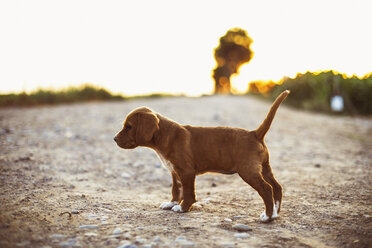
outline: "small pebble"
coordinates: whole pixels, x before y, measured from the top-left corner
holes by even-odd
[[[125,172],[123,172],[122,174],[121,172],[121,177],[125,178],[126,179],[132,178],[131,177],[131,175]]]
[[[86,233],[83,235],[90,237],[94,237],[99,235],[97,233],[89,232],[87,233]]]
[[[25,241],[23,242],[17,243],[16,246],[18,247],[29,246],[31,244],[30,241]]]
[[[247,238],[250,236],[246,233],[236,233],[235,232],[234,237],[239,238]]]
[[[112,212],[112,210],[105,208],[100,208],[100,210],[101,210],[108,213]]]
[[[247,218],[247,216],[233,216],[234,220],[235,219]]]
[[[153,241],[157,243],[162,242],[161,238],[157,236],[156,236]]]
[[[228,218],[225,218],[224,221],[228,222],[232,222],[232,220]]]
[[[56,239],[65,238],[66,236],[67,235],[59,234],[53,234],[49,236],[51,239]]]
[[[175,242],[179,243],[181,246],[182,247],[193,247],[196,245],[192,242],[187,240],[185,236],[178,236],[175,240]]]
[[[220,245],[223,245],[221,246],[225,248],[236,247],[235,243],[224,243]]]
[[[138,244],[142,244],[146,242],[148,240],[144,239],[146,238],[136,237],[136,239],[135,243]]]
[[[100,227],[97,225],[82,225],[78,227],[81,229],[97,229]]]
[[[114,245],[118,245],[119,241],[119,240],[115,238],[112,238],[105,241],[105,243],[106,246]]]
[[[129,239],[131,238],[131,234],[130,233],[126,233],[122,235],[124,237],[122,238]]]
[[[88,217],[88,219],[94,219],[98,217],[96,214],[89,214]]]
[[[62,247],[80,247],[79,243],[78,245],[77,243],[76,245],[77,239],[69,239],[69,240],[65,242],[61,242],[58,244]]]
[[[182,242],[181,245],[183,247],[194,247],[195,245],[193,242],[189,241],[184,241],[186,242]]]
[[[144,248],[152,248],[156,245],[152,244],[147,244],[145,245],[141,246]]]
[[[128,241],[124,240],[126,241],[122,241],[120,246],[116,247],[119,248],[137,248],[137,246],[133,245]]]
[[[179,236],[174,240],[177,242],[182,242],[186,241],[186,237],[184,236]]]
[[[320,168],[322,166],[318,163],[314,165],[316,169],[317,168]]]
[[[237,225],[233,225],[232,228],[235,230],[244,232],[248,231],[252,231],[252,228],[246,225],[242,224],[235,224]]]
[[[122,233],[122,229],[119,228],[115,228],[113,232],[113,234],[118,234]]]

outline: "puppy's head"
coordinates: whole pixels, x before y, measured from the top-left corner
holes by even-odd
[[[114,139],[118,146],[125,149],[132,149],[138,146],[143,146],[148,144],[152,139],[154,134],[159,128],[159,120],[155,113],[151,110],[145,107],[141,107],[136,109],[129,113],[125,120],[123,125],[123,129],[115,135]]]

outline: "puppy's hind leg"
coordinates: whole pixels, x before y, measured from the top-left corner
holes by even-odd
[[[273,193],[273,189],[271,185],[267,182],[265,181],[260,172],[260,166],[256,164],[252,170],[252,166],[240,168],[238,172],[242,179],[256,190],[259,194],[263,200],[265,205],[265,211],[261,214],[260,218],[263,222],[267,222],[271,220],[273,217],[274,212]]]
[[[279,214],[281,208],[282,196],[282,187],[279,183],[275,178],[273,174],[269,163],[268,162],[263,164],[262,173],[263,176],[266,182],[267,181],[273,188],[274,198],[274,202],[276,210],[277,210],[277,214]]]

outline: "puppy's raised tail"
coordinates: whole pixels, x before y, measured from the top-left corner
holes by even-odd
[[[273,119],[279,106],[287,96],[290,92],[289,90],[286,90],[280,94],[274,102],[271,107],[269,112],[268,112],[267,116],[260,126],[255,130],[256,136],[259,140],[263,140],[263,139],[265,135],[269,129],[271,125]]]

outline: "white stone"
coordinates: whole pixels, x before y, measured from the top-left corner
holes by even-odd
[[[244,238],[248,238],[250,236],[246,233],[238,233],[234,234],[234,237],[242,239]]]
[[[238,231],[242,231],[247,232],[245,231],[250,231],[253,229],[249,226],[244,224],[237,224],[232,226],[233,229]]]
[[[49,236],[51,239],[56,239],[65,238],[66,236],[67,235],[59,234],[53,234]]]
[[[90,237],[98,236],[98,234],[97,233],[89,232],[87,233],[86,233],[83,235]]]
[[[177,242],[182,242],[186,241],[186,237],[184,236],[179,236],[174,240]]]
[[[78,227],[81,229],[97,229],[100,227],[97,225],[82,225]]]
[[[115,228],[113,232],[113,234],[118,234],[122,233],[122,229],[119,228]]]

